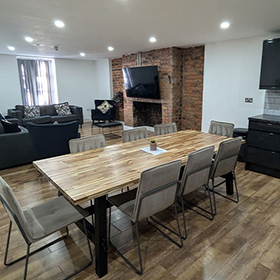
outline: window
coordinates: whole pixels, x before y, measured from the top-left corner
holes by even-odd
[[[23,105],[27,105],[31,106],[38,105],[47,105],[51,104],[58,103],[57,84],[56,80],[55,63],[53,59],[45,59],[23,58],[17,58],[21,90],[22,98]]]

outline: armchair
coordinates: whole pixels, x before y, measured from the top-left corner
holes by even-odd
[[[100,122],[101,121],[113,121],[115,120],[116,110],[116,102],[113,100],[95,100],[95,109],[92,109],[91,112],[91,116],[93,124],[96,121]],[[106,113],[102,113],[97,107],[101,105],[104,101],[106,101],[113,107],[109,109]]]

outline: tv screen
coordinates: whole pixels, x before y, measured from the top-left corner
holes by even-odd
[[[276,38],[278,39],[273,39],[265,40],[263,43],[263,47],[262,62],[261,66],[260,85],[260,89],[280,89],[280,38]]]
[[[127,97],[149,98],[156,99],[160,99],[159,81],[158,76],[158,71],[157,66],[147,66],[149,67],[144,67],[124,68],[123,70],[124,76],[124,80]]]

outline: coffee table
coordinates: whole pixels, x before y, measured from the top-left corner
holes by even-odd
[[[92,122],[92,127],[95,126],[99,127],[100,129],[101,127],[101,134],[103,134],[103,129],[106,128],[110,128],[110,133],[112,133],[112,127],[123,126],[121,122],[113,121],[109,121],[111,122],[97,122],[99,123]]]

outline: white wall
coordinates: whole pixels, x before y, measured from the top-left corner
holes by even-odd
[[[7,109],[14,108],[16,104],[21,104],[22,102],[20,90],[19,77],[18,73],[16,56],[4,55],[0,55],[0,111],[3,115],[7,115]]]
[[[110,99],[111,91],[110,66],[108,58],[96,61],[75,60],[65,59],[55,59],[56,67],[57,83],[59,100],[60,102],[67,101],[71,104],[78,105],[83,107],[84,120],[87,121],[91,120],[91,108],[94,108],[94,99]]]
[[[202,123],[202,131],[207,132],[211,119],[234,123],[236,127],[242,127],[246,128],[248,125],[248,117],[263,113],[265,95],[265,91],[259,89],[259,79],[261,63],[262,47],[262,41],[268,37],[256,37],[250,38],[205,44],[204,81]],[[253,103],[245,103],[245,97],[253,97]]]
[[[100,60],[97,60],[95,66],[96,64],[96,69],[97,95],[99,99],[111,99],[111,90],[112,92],[111,85],[111,80],[112,82],[111,75],[111,61],[108,59],[104,59]]]
[[[66,59],[55,59],[57,80],[57,84],[58,92],[59,102],[68,101],[72,105],[78,105],[83,107],[84,121],[90,120],[90,109],[93,108],[93,99],[97,96],[96,91],[96,78],[95,61],[74,60]]]

